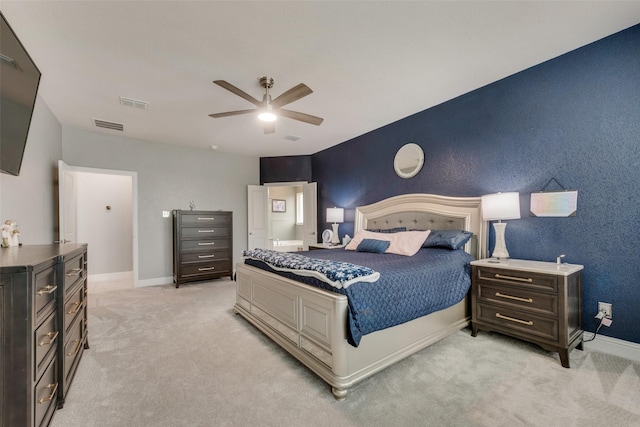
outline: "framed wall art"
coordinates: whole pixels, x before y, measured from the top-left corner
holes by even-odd
[[[272,212],[286,212],[286,200],[282,200],[274,199],[272,201]]]

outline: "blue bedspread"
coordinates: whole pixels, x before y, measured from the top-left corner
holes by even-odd
[[[346,295],[348,299],[348,340],[351,345],[358,346],[362,337],[368,333],[394,326],[454,305],[464,298],[470,287],[470,262],[474,259],[464,251],[434,248],[422,248],[412,257],[390,254],[375,254],[363,252],[346,251],[342,249],[308,251],[297,253],[316,258],[347,262],[368,267],[380,273],[380,279],[373,283],[356,282],[345,289],[337,289],[314,278],[299,276],[292,273],[275,271],[265,264],[257,260],[245,259],[246,263],[307,284]]]

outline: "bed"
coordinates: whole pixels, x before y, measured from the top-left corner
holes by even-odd
[[[400,324],[365,334],[355,346],[349,330],[350,315],[347,295],[323,289],[242,262],[237,265],[236,275],[237,289],[234,311],[251,323],[329,384],[336,400],[345,400],[350,387],[398,361],[467,326],[470,319],[468,296],[452,306]],[[463,250],[475,258],[485,257],[486,243],[486,223],[481,220],[480,198],[462,198],[425,194],[408,194],[389,198],[373,204],[356,208],[354,232],[367,229],[389,229],[400,227],[413,230],[469,230],[473,236],[465,245]]]

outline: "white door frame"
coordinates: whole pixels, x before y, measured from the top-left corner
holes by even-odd
[[[138,211],[137,172],[129,171],[115,170],[95,168],[66,165],[66,171],[71,172],[78,172],[102,175],[108,175],[127,176],[131,177],[132,181],[132,225],[133,237],[132,241],[133,269],[133,286],[134,288],[138,287],[138,272],[139,268],[138,251]]]

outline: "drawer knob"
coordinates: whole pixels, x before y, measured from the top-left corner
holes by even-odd
[[[70,271],[70,272],[65,274],[68,277],[77,276],[84,270],[81,268],[75,268],[71,270]]]
[[[533,282],[533,279],[529,278],[524,278],[512,276],[504,275],[496,273],[494,278],[511,280],[524,282],[531,283]]]
[[[534,322],[532,321],[526,321],[511,317],[502,315],[499,312],[494,315],[498,318],[511,321],[514,322],[530,326],[533,326]]]
[[[72,309],[66,313],[72,315],[73,315],[79,312],[81,308],[82,303],[78,301],[77,301],[73,303],[73,306],[75,306],[75,309]]]
[[[52,400],[56,394],[57,393],[58,383],[54,383],[56,384],[50,384],[45,387],[49,389],[53,388],[53,390],[50,395],[44,398],[39,399],[37,402],[40,404],[47,402]]]
[[[514,300],[528,303],[532,303],[534,299],[530,298],[525,298],[514,296],[509,295],[500,293],[501,292],[497,292],[496,291],[495,296]]]
[[[42,347],[45,346],[51,345],[56,339],[59,333],[57,331],[53,332],[50,332],[46,334],[46,338],[47,336],[49,339],[49,341],[45,341],[43,340],[39,342],[38,346]]]
[[[79,351],[82,345],[82,339],[79,338],[74,341],[77,343],[77,344],[73,352],[67,353],[67,356],[71,357],[76,355]]]
[[[48,285],[43,288],[42,288],[37,291],[37,295],[41,296],[46,294],[50,294],[54,292],[57,288],[57,286],[53,285]]]

